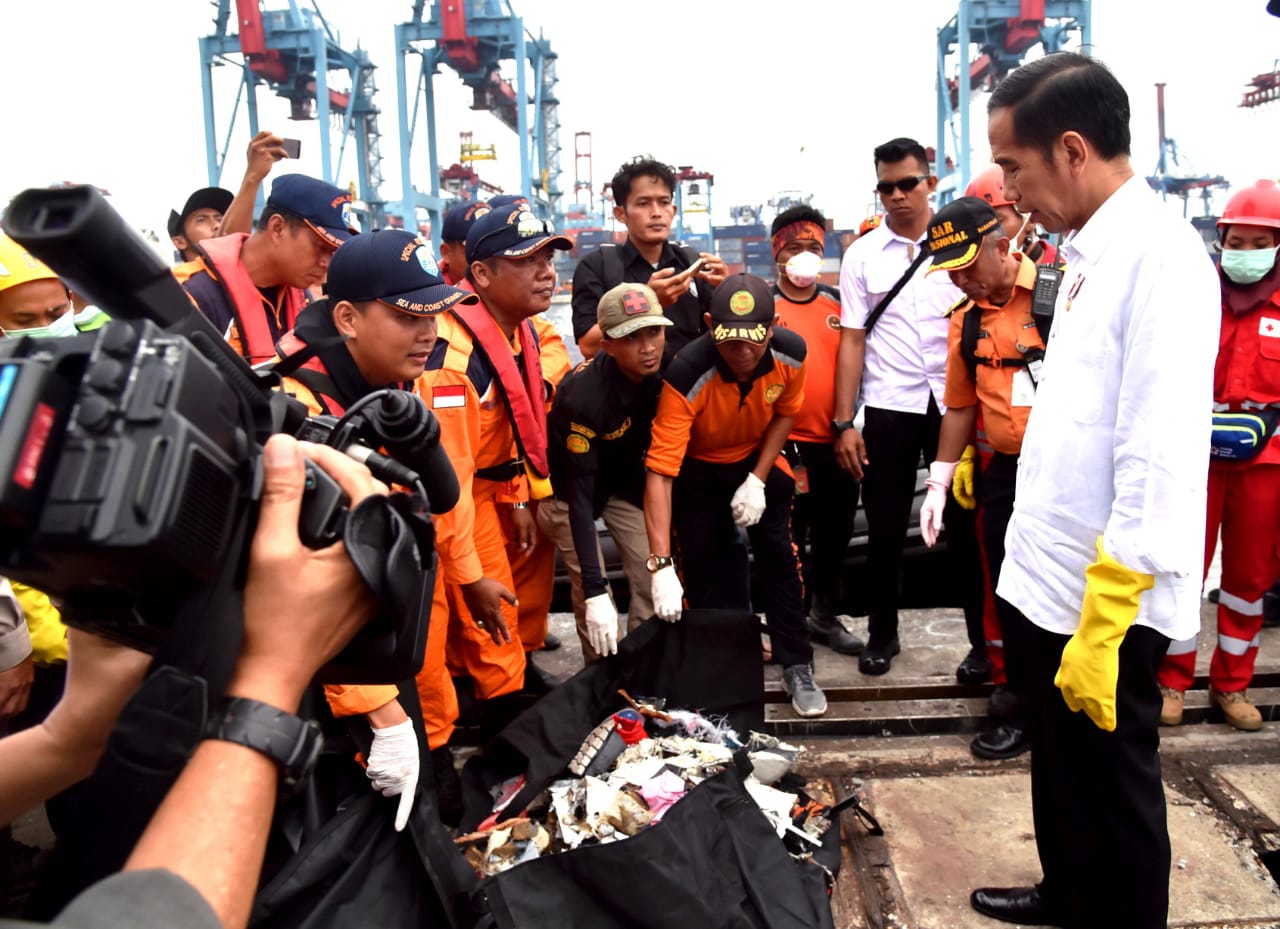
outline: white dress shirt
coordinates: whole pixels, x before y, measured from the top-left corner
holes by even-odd
[[[867,339],[860,393],[861,405],[911,413],[926,413],[931,393],[940,411],[944,411],[945,373],[947,355],[948,311],[963,295],[944,272],[927,275],[929,261],[923,263],[881,315]],[[868,315],[901,277],[924,245],[893,233],[886,221],[852,243],[843,258],[840,273],[841,327],[865,330]]]
[[[1066,265],[1041,378],[1021,452],[1014,511],[1008,530],[998,592],[1038,627],[1068,635],[1078,628],[1088,565],[1097,560],[1096,541],[1101,535],[1106,553],[1128,568],[1155,576],[1153,589],[1142,594],[1137,622],[1178,641],[1195,634],[1198,629],[1214,366],[1220,313],[1219,281],[1199,235],[1170,211],[1136,175],[1115,191],[1061,249]]]

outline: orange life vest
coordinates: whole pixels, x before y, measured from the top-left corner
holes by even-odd
[[[205,240],[196,246],[213,276],[226,289],[239,341],[240,352],[252,365],[275,358],[275,339],[268,321],[261,292],[253,282],[240,259],[241,250],[248,234],[239,233]],[[299,314],[307,304],[306,293],[295,287],[281,284],[284,318],[280,322],[283,329],[291,330]]]

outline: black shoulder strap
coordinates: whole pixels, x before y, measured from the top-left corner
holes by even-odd
[[[981,314],[975,304],[971,304],[962,321],[962,326],[960,346],[961,353],[969,372],[971,382],[976,383],[977,357],[976,349],[980,334]]]
[[[339,397],[339,391],[330,376],[314,369],[300,368],[293,372],[289,376],[304,385],[313,395],[325,414],[332,413],[325,397]]]
[[[603,244],[599,249],[602,260],[602,267],[603,285],[606,292],[624,281],[624,267],[617,251],[617,246],[613,244]]]
[[[929,256],[928,249],[921,248],[917,256],[900,278],[870,313],[864,327],[864,335],[869,336],[875,324],[885,311],[892,300],[897,296],[919,267]]]

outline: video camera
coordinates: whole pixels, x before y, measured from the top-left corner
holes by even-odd
[[[459,496],[456,477],[439,441],[439,423],[418,397],[405,391],[379,391],[355,405],[343,418],[308,417],[305,405],[274,388],[280,377],[251,369],[195,308],[168,268],[92,187],[24,191],[12,201],[5,218],[6,232],[54,270],[71,288],[107,312],[113,320],[97,331],[63,339],[0,339],[0,572],[62,599],[65,621],[145,650],[156,651],[183,614],[193,614],[183,628],[202,631],[206,613],[233,608],[232,642],[219,644],[220,651],[239,649],[239,597],[262,484],[262,446],[271,434],[283,432],[332,445],[365,462],[384,479],[417,490],[424,500],[372,498],[349,512],[349,500],[332,478],[309,462],[298,534],[313,549],[344,539],[358,569],[380,600],[382,611],[320,676],[346,683],[390,683],[412,676],[421,665],[434,579],[434,533],[423,506],[438,514],[450,510]]]

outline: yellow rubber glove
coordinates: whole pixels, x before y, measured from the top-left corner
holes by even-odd
[[[975,449],[974,445],[968,445],[964,450],[956,467],[952,482],[952,492],[958,504],[966,510],[973,510],[977,504],[974,485],[974,467]]]
[[[1083,710],[1098,727],[1109,732],[1116,729],[1116,692],[1119,669],[1118,651],[1126,633],[1137,617],[1141,593],[1153,588],[1154,577],[1125,567],[1105,553],[1100,537],[1097,542],[1098,560],[1086,569],[1086,585],[1079,627],[1066,645],[1054,683],[1062,692],[1067,706],[1074,712]]]
[[[67,642],[67,630],[61,619],[61,613],[44,592],[12,580],[11,586],[24,612],[32,645],[32,657],[36,665],[43,667],[66,662],[68,653]]]

